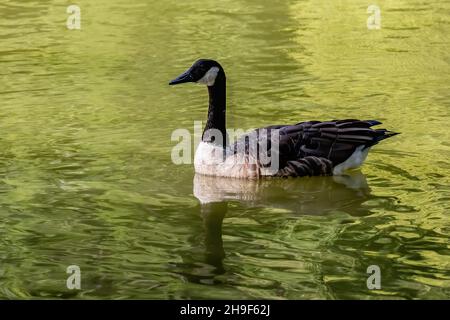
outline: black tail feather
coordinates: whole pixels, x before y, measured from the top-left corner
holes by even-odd
[[[400,134],[400,133],[387,130],[388,129],[376,129],[374,130],[378,133],[376,137],[374,137],[373,141],[366,146],[366,147],[370,147],[377,144],[381,141],[394,136]],[[377,121],[369,121],[371,122],[375,122],[377,123],[374,125],[381,124],[381,123]]]

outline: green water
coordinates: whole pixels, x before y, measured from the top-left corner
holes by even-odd
[[[450,298],[449,218],[450,200],[450,132],[447,124],[450,114],[450,5],[449,1],[379,0],[382,22],[380,30],[367,30],[367,1],[228,0],[220,1],[77,0],[81,10],[81,30],[66,29],[68,2],[59,0],[19,1],[3,0],[0,6],[0,98],[0,298],[101,298],[204,299],[208,298],[319,299],[446,299]],[[180,127],[193,131],[194,121],[206,120],[207,89],[197,86],[170,87],[166,84],[199,57],[218,59],[227,71],[229,90],[228,126],[245,129],[273,124],[340,118],[378,119],[390,130],[403,132],[373,149],[364,167],[350,176],[252,182],[194,177],[192,165],[173,165],[171,133]],[[70,264],[81,267],[81,290],[68,290],[66,269]],[[368,290],[366,268],[377,264],[381,270],[381,290]],[[215,204],[199,205],[201,197],[215,198]]]

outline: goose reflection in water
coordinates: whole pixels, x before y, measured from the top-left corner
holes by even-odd
[[[193,183],[193,194],[200,202],[200,212],[205,231],[205,263],[215,268],[214,275],[222,274],[226,271],[222,263],[225,256],[222,235],[222,224],[228,210],[228,202],[237,202],[245,206],[284,209],[298,214],[315,215],[323,215],[335,211],[345,212],[352,216],[367,214],[367,209],[363,208],[362,204],[371,198],[365,175],[358,171],[342,176],[318,177],[299,179],[281,179],[251,180],[224,178],[196,174]]]

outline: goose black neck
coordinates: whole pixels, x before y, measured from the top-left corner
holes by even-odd
[[[221,134],[222,140],[222,146],[225,146],[226,142],[226,80],[225,73],[221,69],[216,78],[215,82],[213,86],[208,86],[209,98],[209,104],[208,115],[206,125],[203,132],[202,139],[203,142],[220,143],[217,139],[212,136],[217,136],[219,130]]]

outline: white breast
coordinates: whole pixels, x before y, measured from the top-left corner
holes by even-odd
[[[206,175],[215,176],[241,178],[256,178],[260,177],[262,173],[258,162],[253,159],[248,155],[238,154],[229,155],[224,157],[224,149],[211,143],[201,142],[196,151],[194,161],[195,172]]]

